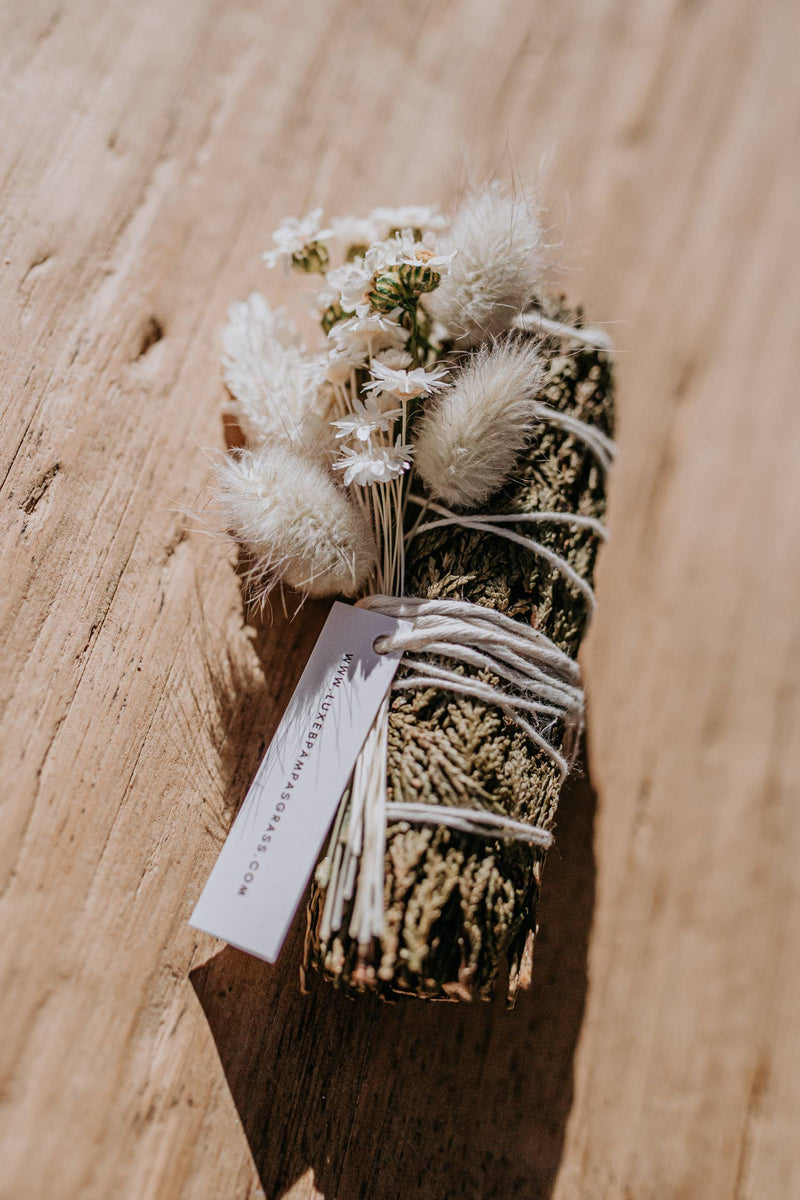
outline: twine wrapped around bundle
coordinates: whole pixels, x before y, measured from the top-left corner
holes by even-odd
[[[507,960],[509,999],[529,983],[531,954],[545,849],[510,838],[479,836],[450,827],[390,819],[385,842],[383,933],[366,946],[350,933],[351,899],[332,930],[324,922],[329,860],[344,832],[339,821],[318,871],[309,906],[305,961],[343,989],[450,999],[489,998]],[[563,778],[557,764],[500,708],[477,697],[431,687],[406,690],[396,686],[389,695],[387,795],[390,803],[448,806],[486,810],[552,832]],[[547,558],[497,532],[446,523],[411,537],[407,543],[405,594],[428,599],[466,601],[500,612],[543,633],[572,658],[576,655],[588,623],[587,595]],[[602,463],[586,441],[555,421],[538,423],[508,482],[481,509],[482,514],[564,513],[602,520],[606,504],[606,479]],[[582,316],[542,299],[544,341],[540,350],[545,372],[539,396],[542,403],[611,436],[613,432],[613,386],[609,353],[568,331],[582,329]],[[545,521],[535,527],[536,540],[564,560],[589,585],[592,581],[599,541],[597,525]],[[568,728],[556,722],[547,735],[556,750],[563,748]],[[501,682],[484,669],[462,665],[459,670],[496,686]],[[502,528],[530,535],[530,526],[504,522]],[[412,669],[401,665],[397,683]],[[407,525],[413,526],[418,514],[411,510]]]

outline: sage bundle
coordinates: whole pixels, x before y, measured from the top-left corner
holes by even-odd
[[[305,961],[342,989],[456,1000],[490,996],[507,963],[508,996],[528,985],[542,867],[553,836],[559,792],[577,752],[583,721],[583,696],[576,656],[594,607],[593,572],[604,529],[607,472],[613,457],[613,388],[608,339],[542,289],[542,233],[531,199],[492,185],[469,197],[451,222],[433,208],[377,209],[366,219],[336,219],[323,229],[319,210],[280,226],[267,260],[322,279],[316,305],[328,347],[308,352],[286,316],[258,294],[232,308],[225,336],[224,374],[248,447],[229,456],[219,470],[220,501],[226,525],[247,552],[252,593],[259,601],[285,585],[306,596],[346,596],[364,607],[403,620],[385,646],[403,654],[395,680],[359,755],[315,874],[309,906]]]

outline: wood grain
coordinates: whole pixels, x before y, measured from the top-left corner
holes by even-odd
[[[370,2],[122,0],[7,0],[0,13],[3,131],[0,156],[3,585],[0,591],[3,835],[2,1196],[11,1200],[259,1197],[554,1197],[558,1200],[790,1200],[800,1194],[800,972],[795,934],[800,922],[800,686],[800,411],[797,395],[800,312],[797,6],[777,0],[647,0]],[[318,202],[340,212],[393,201],[452,200],[465,180],[494,172],[528,181],[549,154],[554,238],[564,237],[562,285],[611,327],[620,349],[621,459],[612,486],[612,541],[600,563],[600,613],[583,657],[591,699],[590,771],[563,806],[558,849],[547,866],[533,993],[517,1008],[350,1004],[323,987],[298,992],[298,935],[273,969],[191,932],[186,919],[324,614],[321,606],[256,630],[246,622],[229,548],[194,529],[182,512],[202,505],[210,450],[223,447],[218,338],[227,303],[267,284],[259,257],[278,218]]]

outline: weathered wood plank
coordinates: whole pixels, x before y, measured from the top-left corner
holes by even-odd
[[[2,1071],[2,1196],[32,1197],[417,1196],[745,1200],[798,1194],[798,968],[790,937],[800,918],[798,774],[800,415],[795,397],[800,316],[797,7],[740,0],[552,3],[269,3],[10,3],[0,13],[4,130],[0,159],[3,258],[0,453],[4,579],[0,597],[4,945]],[[228,548],[191,529],[182,512],[201,503],[209,465],[200,448],[222,448],[218,336],[227,303],[268,282],[258,258],[277,219],[316,201],[338,211],[393,200],[451,200],[464,180],[494,170],[528,180],[553,148],[554,229],[565,230],[568,290],[612,326],[620,347],[621,459],[612,490],[613,538],[600,566],[600,613],[584,657],[591,696],[592,791],[585,782],[565,805],[558,850],[547,866],[534,991],[517,1009],[350,1005],[324,988],[297,991],[298,939],[273,970],[189,931],[186,918],[324,614],[317,606],[292,625],[248,628]]]

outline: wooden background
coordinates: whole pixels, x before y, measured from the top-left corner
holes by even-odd
[[[790,0],[348,1],[6,0],[0,12],[2,300],[1,384],[3,909],[1,1195],[8,1200],[223,1200],[265,1196],[437,1200],[792,1200],[800,1194],[800,965],[800,737],[800,407],[797,390],[800,307],[799,7]],[[590,695],[590,773],[569,794],[546,875],[533,992],[517,1008],[350,1004],[324,987],[298,993],[299,933],[274,969],[190,931],[186,920],[324,614],[318,606],[292,625],[248,626],[228,546],[192,530],[182,511],[202,503],[210,449],[223,447],[218,341],[227,304],[270,282],[259,259],[279,218],[319,203],[336,212],[396,201],[451,201],[470,177],[534,178],[546,157],[562,285],[612,330],[619,347],[621,459],[612,486],[613,541],[600,564],[600,612],[583,656]]]

